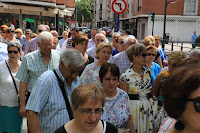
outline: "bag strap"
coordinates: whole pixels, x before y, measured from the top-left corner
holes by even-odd
[[[17,96],[19,96],[18,93],[18,92],[17,88],[16,83],[10,69],[5,59],[5,62],[9,71],[11,76],[16,90]]]
[[[66,94],[66,92],[64,88],[64,84],[60,78],[55,70],[55,68],[53,71],[57,78],[60,88],[64,98],[65,102],[68,112],[68,114],[71,121],[74,117],[73,114],[72,109],[68,100],[68,98]]]

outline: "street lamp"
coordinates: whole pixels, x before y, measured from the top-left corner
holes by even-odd
[[[165,41],[164,41],[166,37],[165,31],[166,27],[166,15],[167,7],[169,3],[173,3],[177,0],[168,0],[170,1],[165,0],[165,6],[164,19],[163,33],[162,47],[164,50],[165,45]]]

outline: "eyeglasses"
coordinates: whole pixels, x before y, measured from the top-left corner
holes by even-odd
[[[7,31],[7,33],[14,33],[14,31]]]
[[[186,99],[186,101],[193,101],[194,103],[194,107],[197,113],[198,111],[200,114],[200,97],[196,97],[198,98],[190,99]]]
[[[19,52],[17,51],[8,50],[8,53],[11,54],[12,53],[17,54]]]
[[[104,42],[104,40],[102,39],[96,39],[97,41]]]
[[[92,115],[93,113],[96,115],[101,115],[103,113],[103,109],[101,108],[95,109],[94,113],[93,111],[89,109],[80,109],[78,106],[77,108],[81,114],[86,115]]]
[[[155,54],[147,53],[147,56],[152,56],[150,55],[154,56],[157,54]]]
[[[47,30],[38,30],[40,32],[45,31]]]
[[[139,55],[142,56],[144,58],[148,55],[146,53],[143,53]]]
[[[4,31],[2,32],[0,33],[7,33]]]
[[[20,32],[15,32],[16,34]]]

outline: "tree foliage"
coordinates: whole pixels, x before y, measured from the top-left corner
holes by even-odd
[[[82,21],[82,14],[84,17],[84,22],[91,22],[92,18],[91,20],[92,17],[91,14],[92,16],[91,11],[91,0],[81,0],[79,1],[78,1],[75,3],[75,7],[74,16],[73,16],[75,20],[76,18],[76,9],[77,11],[77,20],[80,24]]]

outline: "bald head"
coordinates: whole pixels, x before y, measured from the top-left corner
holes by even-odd
[[[97,47],[99,43],[104,42],[105,42],[105,35],[102,33],[97,33],[95,36],[95,43],[96,47]]]

